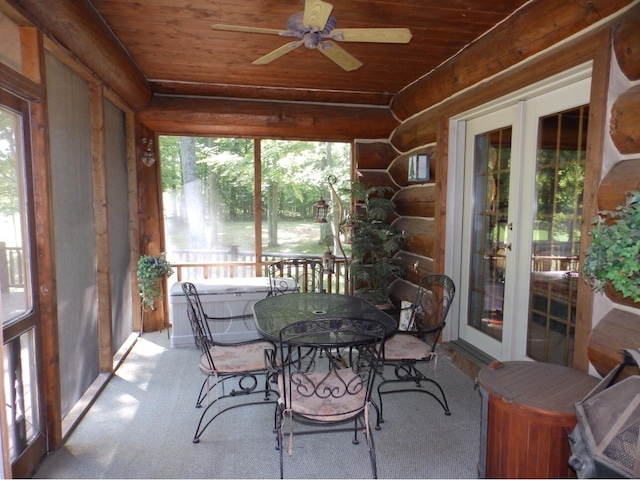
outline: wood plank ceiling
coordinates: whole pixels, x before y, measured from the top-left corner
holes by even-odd
[[[333,0],[333,12],[338,28],[375,28],[404,27],[410,29],[413,36],[409,44],[339,43],[342,47],[364,64],[357,70],[347,73],[319,52],[300,47],[267,65],[253,65],[252,61],[289,42],[290,38],[266,34],[214,31],[210,25],[218,23],[284,30],[289,16],[304,9],[304,0],[89,0],[149,81],[154,94],[185,95],[377,105],[389,105],[394,94],[434,69],[519,9],[527,0]]]

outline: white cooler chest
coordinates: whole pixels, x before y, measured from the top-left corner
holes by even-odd
[[[213,334],[219,341],[241,341],[259,338],[252,313],[253,304],[257,301],[265,298],[270,290],[268,277],[250,277],[248,278],[232,278],[210,279],[193,282],[197,289],[204,310],[207,315],[214,317],[228,317],[242,315],[247,317],[226,322],[209,322]],[[172,323],[171,338],[171,347],[195,346],[192,332],[187,313],[187,300],[182,289],[182,282],[177,282],[170,288],[170,303]]]

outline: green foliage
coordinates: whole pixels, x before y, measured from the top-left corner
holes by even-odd
[[[155,300],[161,296],[161,280],[166,277],[170,277],[173,273],[173,269],[170,263],[168,263],[163,255],[158,256],[144,255],[139,258],[137,269],[137,276],[140,293],[142,299],[143,307],[148,307],[154,309]]]
[[[640,191],[632,192],[632,198],[629,204],[625,206],[620,206],[614,211],[602,211],[599,216],[594,219],[594,227],[589,233],[592,238],[592,243],[587,249],[582,271],[591,287],[600,292],[605,286],[610,285],[625,298],[630,298],[635,302],[640,302]]]
[[[393,190],[389,187],[369,187],[359,182],[353,182],[351,190],[357,209],[356,213],[350,216],[353,227],[352,250],[352,276],[357,288],[356,293],[370,298],[373,303],[379,304],[389,302],[389,287],[394,278],[402,273],[402,265],[399,258],[395,255],[402,247],[405,237],[404,233],[388,223],[388,219],[394,208],[393,201],[385,197],[385,193]]]
[[[0,214],[11,216],[19,212],[19,192],[20,188],[19,159],[18,153],[16,150],[16,131],[19,127],[16,124],[16,116],[11,114],[6,114],[0,111]]]

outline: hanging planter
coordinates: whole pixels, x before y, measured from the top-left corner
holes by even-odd
[[[589,233],[592,238],[592,242],[585,253],[585,259],[582,272],[588,282],[594,290],[599,291],[610,288],[636,303],[640,302],[640,190],[628,193],[628,200],[626,205],[617,207],[615,211],[602,211],[594,221],[594,227]]]
[[[161,286],[161,281],[165,278],[170,277],[173,273],[173,269],[170,263],[167,262],[163,254],[158,256],[146,255],[140,257],[138,261],[137,276],[142,304],[143,309],[149,308],[155,311],[155,301],[162,296]]]

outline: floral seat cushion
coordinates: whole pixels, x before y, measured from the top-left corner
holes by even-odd
[[[206,354],[201,355],[200,360],[200,367],[203,372],[208,373],[228,374],[237,373],[248,371],[258,371],[265,368],[265,350],[274,348],[272,345],[266,342],[258,342],[242,345],[225,346],[215,345],[208,348],[215,366],[215,370],[212,369]]]

